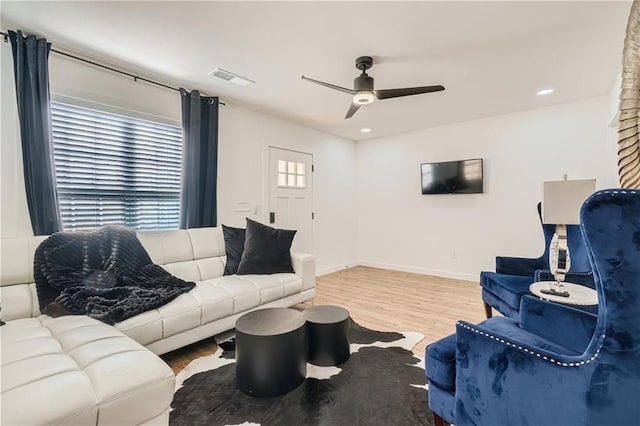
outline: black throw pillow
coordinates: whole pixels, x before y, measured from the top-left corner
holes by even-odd
[[[258,274],[289,273],[293,273],[290,250],[296,230],[288,230],[276,229],[251,220],[247,218],[246,234],[243,254],[237,271],[237,275]]]
[[[227,259],[224,271],[224,275],[231,275],[236,274],[244,249],[245,243],[245,229],[241,228],[227,227],[229,226],[222,225],[224,239]]]

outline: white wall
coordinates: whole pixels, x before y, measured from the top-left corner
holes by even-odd
[[[597,188],[617,186],[615,145],[610,143],[609,112],[611,107],[608,96],[450,125],[357,143],[358,255],[360,263],[477,281],[480,270],[493,270],[495,255],[538,256],[542,253],[543,239],[536,212],[541,182],[547,180],[559,180],[565,172],[570,179],[597,178]],[[468,195],[421,195],[420,163],[453,160],[484,157],[485,193]]]
[[[616,159],[617,159],[618,130],[619,106],[619,101],[621,93],[621,71],[609,95],[610,107],[609,115],[610,119],[608,133],[608,142],[615,151]],[[620,186],[618,177],[616,179],[616,186]]]
[[[266,208],[265,161],[268,144],[313,153],[316,166],[313,200],[316,217],[314,224],[314,251],[317,257],[317,269],[321,272],[336,269],[352,263],[356,259],[355,227],[355,143],[227,103],[220,108],[218,193],[218,222],[243,227],[246,213],[235,212],[236,202],[245,201],[259,205],[259,212],[250,216],[265,223],[267,218]],[[50,78],[53,97],[74,98],[84,104],[101,104],[116,112],[128,112],[142,117],[180,123],[180,99],[178,93],[142,83],[52,54],[50,58]],[[2,158],[2,197],[1,238],[32,235],[24,193],[24,188],[10,49],[5,46],[2,50]]]
[[[313,201],[315,213],[313,243],[317,257],[317,269],[322,274],[352,264],[356,257],[355,226],[356,222],[355,203],[356,198],[355,143],[237,106],[228,104],[221,109],[219,174],[232,184],[221,187],[219,177],[218,212],[221,222],[233,226],[244,226],[245,213],[234,212],[237,202],[247,202],[260,205],[257,218],[267,224],[267,204],[266,171],[269,145],[311,153],[315,163]]]
[[[265,172],[268,145],[312,152],[316,166],[314,181],[314,248],[319,272],[334,271],[359,259],[360,263],[475,280],[480,270],[492,269],[494,255],[538,256],[542,249],[542,239],[535,211],[541,181],[559,179],[564,172],[571,178],[598,178],[598,188],[617,186],[615,129],[607,126],[611,118],[611,97],[602,97],[446,126],[364,142],[355,143],[231,104],[220,108],[220,127],[218,215],[220,223],[242,226],[245,214],[235,211],[236,202],[245,201],[260,207],[254,218],[267,222]],[[180,122],[180,107],[177,93],[131,80],[51,54],[51,88],[54,94],[112,106],[169,121]],[[10,237],[32,234],[25,201],[10,49],[5,46],[1,50],[1,186],[0,237]],[[485,157],[485,195],[424,196],[420,194],[420,162]]]
[[[609,114],[610,120],[610,127],[617,127],[618,116],[619,108],[619,101],[622,89],[621,90],[622,78],[622,71],[620,67],[620,70],[609,94],[610,110]]]

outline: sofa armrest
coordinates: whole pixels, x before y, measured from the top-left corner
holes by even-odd
[[[582,285],[590,288],[595,289],[595,284],[592,270],[588,272],[570,272],[566,273],[564,281],[570,283]],[[555,281],[555,278],[552,273],[548,270],[536,270],[534,277],[534,282],[545,281]]]
[[[303,253],[291,253],[291,256],[294,272],[302,278],[302,287],[303,291],[308,289],[315,288],[315,256]]]
[[[597,319],[596,315],[565,305],[550,302],[529,296],[525,296],[521,299],[520,308],[519,328],[541,336],[551,341],[581,353],[585,350],[593,335],[595,330]]]
[[[536,270],[545,268],[544,261],[540,258],[530,258],[510,257],[496,256],[496,273],[509,275],[526,276],[533,277]]]

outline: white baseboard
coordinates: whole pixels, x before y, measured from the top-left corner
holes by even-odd
[[[348,262],[321,269],[316,272],[316,276],[321,276],[336,272],[355,266],[359,265],[359,263],[358,262],[352,261],[353,262]]]
[[[479,278],[479,274],[475,274],[463,273],[433,269],[404,265],[392,264],[381,262],[361,260],[355,263],[359,265],[392,270],[422,274],[469,281],[478,282]]]

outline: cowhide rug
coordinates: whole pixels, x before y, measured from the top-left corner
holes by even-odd
[[[424,360],[413,355],[411,349],[425,337],[417,332],[394,333],[369,330],[352,321],[350,333],[351,345],[351,355],[348,361],[337,367],[321,367],[307,364],[307,379],[297,388],[285,395],[268,398],[257,398],[246,395],[236,388],[234,352],[233,341],[221,343],[216,354],[195,359],[177,375],[176,391],[171,405],[170,424],[177,425],[343,425],[433,425],[433,419],[427,405],[427,384],[424,372]]]

